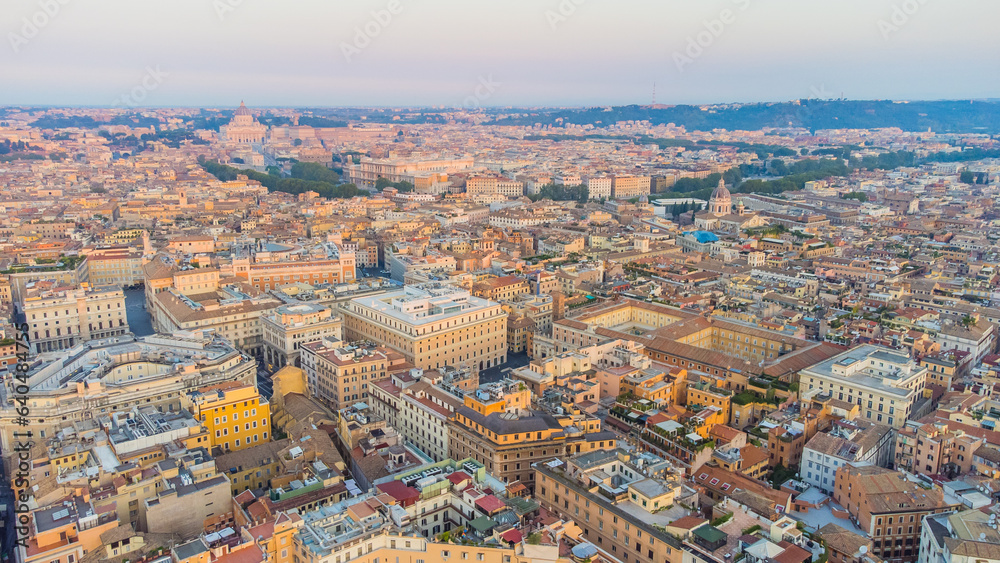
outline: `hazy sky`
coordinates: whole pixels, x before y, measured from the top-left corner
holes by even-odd
[[[1000,2],[994,0],[274,0],[5,0],[0,16],[0,104],[109,105],[124,96],[143,105],[234,106],[242,99],[250,106],[578,105],[650,103],[654,81],[658,103],[777,101],[813,97],[923,99],[1000,97]]]

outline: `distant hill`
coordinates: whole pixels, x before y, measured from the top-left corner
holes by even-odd
[[[705,131],[720,128],[730,130],[757,130],[767,127],[802,127],[813,131],[825,129],[850,128],[877,128],[896,127],[908,131],[933,131],[937,133],[1000,133],[1000,102],[988,101],[926,101],[904,102],[882,101],[838,101],[802,100],[798,102],[712,106],[681,105],[658,109],[635,105],[608,108],[600,107],[572,110],[540,110],[527,117],[501,119],[498,123],[504,125],[554,125],[559,120],[567,124],[605,126],[619,121],[646,120],[656,125],[672,123],[693,130]]]

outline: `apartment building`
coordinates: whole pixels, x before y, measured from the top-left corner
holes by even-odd
[[[996,325],[983,318],[977,318],[975,323],[965,327],[956,319],[944,319],[940,330],[932,336],[932,340],[940,345],[942,351],[958,350],[972,354],[972,365],[978,364],[984,356],[992,352],[996,346],[997,336]]]
[[[941,489],[926,489],[909,480],[902,474],[864,462],[851,462],[837,470],[833,499],[846,509],[859,528],[873,539],[874,554],[891,563],[907,563],[916,561],[920,545],[921,523],[925,517],[955,509],[957,505],[945,500]]]
[[[39,237],[49,239],[69,239],[77,226],[75,222],[63,221],[51,221],[39,220],[18,226],[15,230],[14,234],[23,236],[30,235],[36,235]]]
[[[617,175],[612,178],[611,190],[613,199],[629,199],[650,194],[650,176]]]
[[[490,279],[474,284],[472,288],[473,295],[489,300],[498,301],[513,299],[518,296],[529,293],[530,289],[528,282],[524,278],[510,275]]]
[[[30,537],[27,541],[27,546],[17,546],[15,555],[17,561],[25,563],[75,563],[81,561],[85,554],[102,546],[101,535],[119,526],[114,511],[96,512],[92,503],[80,496],[74,496],[64,503],[37,509],[31,514]]]
[[[861,416],[871,422],[886,424],[895,429],[902,428],[923,396],[928,370],[909,357],[896,351],[872,345],[862,345],[803,369],[800,373],[800,386],[803,398],[808,399],[821,394],[831,394],[834,399],[859,404]]]
[[[220,285],[216,282],[213,288],[189,296],[177,289],[171,288],[154,294],[150,313],[154,326],[158,331],[169,332],[185,330],[213,329],[220,335],[228,339],[238,348],[259,358],[264,352],[262,318],[282,304],[280,300],[270,295],[257,292],[243,283]]]
[[[531,490],[535,487],[535,473],[532,469],[532,464],[549,461],[555,458],[602,449],[614,449],[616,445],[615,433],[602,430],[600,419],[584,414],[555,416],[546,412],[517,409],[509,411],[481,411],[476,409],[474,396],[466,394],[464,405],[456,410],[453,418],[448,421],[450,457],[457,458],[471,457],[484,464],[490,472],[508,483],[521,482]]]
[[[730,419],[732,391],[716,387],[709,381],[702,381],[704,382],[690,383],[687,387],[687,396],[686,403],[689,409],[694,406],[709,407],[717,407],[720,411],[721,419],[723,424],[727,424]]]
[[[512,315],[529,318],[534,324],[534,332],[544,334],[551,334],[553,319],[553,300],[552,295],[523,293],[501,301],[504,309]]]
[[[612,185],[613,179],[609,176],[593,176],[586,179],[584,183],[588,189],[588,196],[590,200],[612,199]]]
[[[214,267],[204,267],[197,263],[182,262],[164,254],[159,254],[143,266],[143,277],[146,309],[152,313],[156,305],[155,298],[157,294],[173,289],[178,293],[184,295],[195,295],[214,291],[219,287],[220,277],[220,271]]]
[[[354,253],[343,250],[331,241],[309,247],[284,248],[269,250],[267,246],[260,247],[244,246],[234,249],[234,257],[230,266],[233,276],[243,279],[258,291],[268,291],[290,283],[301,282],[314,285],[321,283],[337,284],[353,282],[356,278],[356,259]]]
[[[918,563],[965,563],[994,562],[1000,560],[1000,533],[997,528],[997,514],[979,509],[972,509],[934,515],[923,519],[921,526]]]
[[[28,286],[20,307],[29,326],[30,341],[33,352],[37,353],[68,349],[83,342],[123,335],[129,332],[123,290],[117,286],[109,286],[94,288],[86,287],[74,288],[46,282],[37,282]]]
[[[828,562],[833,563],[882,563],[882,559],[873,554],[873,542],[871,538],[865,537],[844,528],[835,523],[828,523],[817,530],[816,534],[822,538],[829,552]]]
[[[379,266],[379,245],[374,241],[361,238],[343,242],[342,249],[346,252],[350,252],[355,255],[356,267],[365,268],[373,268]]]
[[[449,457],[449,435],[447,421],[463,403],[461,399],[435,385],[425,381],[419,381],[402,388],[399,395],[398,430],[408,441],[435,461],[442,461]]]
[[[214,461],[203,449],[188,452],[177,460],[160,461],[158,469],[163,481],[160,487],[151,487],[152,496],[143,501],[146,518],[146,531],[156,534],[176,534],[181,537],[194,537],[204,533],[206,529],[220,529],[231,520],[233,507],[228,477],[217,471]]]
[[[507,355],[506,329],[507,315],[498,303],[472,296],[469,291],[447,284],[430,282],[406,286],[403,290],[372,297],[355,298],[343,306],[345,338],[349,340],[370,340],[400,352],[409,361],[420,369],[437,369],[443,366],[474,366],[481,370],[505,363]]]
[[[316,341],[304,343],[300,346],[300,356],[302,367],[306,374],[307,382],[312,396],[322,401],[336,411],[356,403],[367,401],[373,384],[386,378],[389,361],[387,351],[369,344],[359,343],[351,345],[327,338]]]
[[[804,446],[799,469],[799,479],[829,494],[833,494],[837,469],[851,462],[868,462],[881,467],[887,467],[892,463],[893,440],[892,428],[884,424],[871,423],[864,420],[858,420],[854,422],[837,421],[829,431],[816,433]],[[971,462],[971,451],[969,457]]]
[[[457,263],[454,256],[434,251],[428,251],[419,255],[412,253],[403,253],[398,247],[386,248],[385,257],[385,267],[390,270],[390,278],[403,284],[410,276],[422,274],[446,274],[457,270]]]
[[[447,159],[414,159],[410,160],[396,159],[376,159],[362,158],[360,163],[346,166],[344,170],[345,181],[353,183],[360,187],[374,189],[378,179],[383,178],[392,182],[406,181],[414,183],[416,179],[429,175],[451,174],[473,169],[475,163],[472,157]]]
[[[142,284],[144,276],[143,267],[143,254],[141,250],[126,247],[122,248],[98,249],[86,256],[83,266],[83,275],[82,280],[96,287],[114,285],[125,287],[133,287]]]
[[[261,325],[263,330],[264,360],[271,369],[279,369],[287,365],[301,367],[300,356],[300,348],[304,344],[325,339],[338,341],[342,339],[342,319],[328,307],[311,303],[299,303],[291,305],[283,305],[261,316]]]
[[[466,193],[472,196],[481,195],[499,195],[511,198],[524,196],[525,183],[498,176],[477,176],[471,176],[466,179]]]
[[[984,437],[968,433],[956,423],[944,420],[925,423],[911,420],[898,430],[895,441],[894,467],[910,472],[927,475],[951,475],[956,476],[969,473],[974,465],[974,453],[987,442]]]
[[[214,237],[205,235],[187,235],[171,238],[168,242],[167,249],[172,252],[190,254],[210,254],[215,251],[216,243]]]
[[[520,208],[507,208],[491,213],[489,217],[489,224],[494,227],[516,229],[523,229],[534,226],[555,222],[559,219],[555,213],[543,212],[535,212]]]
[[[207,428],[211,447],[219,448],[223,451],[237,451],[265,442],[269,442],[271,438],[270,413],[270,405],[260,394],[255,386],[237,383],[223,383],[200,388],[187,394],[188,407],[196,418]]]
[[[442,459],[448,457],[446,420],[463,402],[462,395],[478,387],[478,373],[468,370],[460,370],[450,366],[446,369],[426,371],[414,368],[389,374],[388,378],[373,384],[369,391],[371,409],[378,416],[386,420],[388,425],[400,430],[406,438],[432,457],[443,448]],[[404,404],[402,398],[404,394],[412,395],[419,390],[425,390],[424,395]],[[421,410],[425,412],[406,414],[404,409]],[[423,443],[429,438],[436,438],[438,443]],[[424,430],[412,437],[413,429]]]
[[[552,514],[571,520],[582,529],[584,535],[598,550],[619,561],[642,563],[651,561],[675,563],[698,561],[702,559],[693,548],[653,523],[651,497],[661,502],[689,499],[675,480],[663,474],[649,471],[649,465],[662,471],[663,463],[651,460],[645,464],[641,453],[633,457],[623,452],[613,450],[575,455],[564,462],[534,463],[536,497],[543,507]],[[631,500],[634,491],[641,491],[647,506],[641,506],[640,494],[635,495],[636,502]]]
[[[524,542],[512,545],[497,543],[475,545],[441,542],[432,531],[422,535],[403,531],[403,527],[411,527],[416,518],[409,515],[408,509],[418,503],[411,497],[399,502],[391,494],[385,493],[378,497],[367,495],[356,497],[303,514],[301,529],[295,534],[292,549],[301,563],[333,563],[349,561],[356,563],[403,562],[446,563],[454,561],[474,561],[482,563],[550,563],[559,559],[558,545],[530,545]],[[442,497],[436,500],[451,510],[442,511],[460,515],[459,510]],[[446,531],[461,527],[457,525],[445,527],[443,521],[436,526]],[[469,522],[469,518],[455,518],[459,522]],[[412,490],[419,499],[421,491]]]

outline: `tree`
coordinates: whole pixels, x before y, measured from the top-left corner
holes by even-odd
[[[324,182],[335,184],[339,183],[340,179],[338,174],[320,163],[300,162],[296,162],[291,169],[291,177],[306,180]]]
[[[399,192],[404,193],[412,191],[414,188],[413,184],[407,181],[392,182],[385,178],[380,177],[376,180],[375,189],[381,191],[388,187],[392,187],[398,190]]]
[[[960,174],[960,182],[967,184],[973,184],[975,176],[971,171],[967,170],[963,170]]]
[[[320,197],[331,198],[348,198],[367,193],[359,189],[353,184],[335,184],[340,179],[337,174],[321,165],[313,163],[295,163],[292,174],[300,177],[281,178],[249,169],[242,170],[229,166],[222,165],[215,161],[208,161],[203,156],[198,159],[202,167],[221,181],[233,181],[238,174],[245,174],[249,179],[259,182],[271,191],[276,191],[293,194],[299,194],[314,190]]]
[[[301,138],[296,138],[293,143],[295,147],[301,146],[303,142]]]

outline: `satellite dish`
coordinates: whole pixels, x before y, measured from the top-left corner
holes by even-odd
[[[859,553],[862,555],[866,554],[868,549],[867,546],[862,545],[859,549]]]

